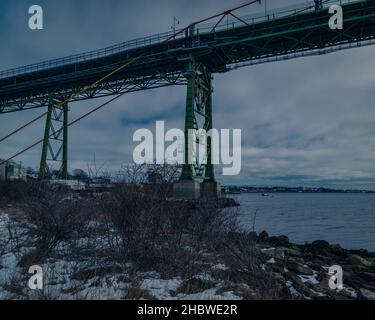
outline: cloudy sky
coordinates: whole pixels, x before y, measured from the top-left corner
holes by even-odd
[[[324,56],[304,58],[243,68],[226,74],[216,75],[214,82],[214,127],[219,128],[242,128],[243,150],[241,175],[232,177],[217,177],[226,184],[309,186],[375,189],[375,69],[375,47],[359,48]],[[67,0],[1,0],[0,21],[0,70],[100,48],[135,38],[169,30],[173,22],[173,16],[177,16],[183,26],[193,21],[241,4],[244,0]],[[69,139],[69,153],[70,169],[85,168],[96,159],[97,165],[113,170],[131,161],[134,144],[132,140],[133,132],[140,128],[154,129],[156,120],[165,120],[167,127],[183,128],[185,101],[185,87],[170,87],[126,95],[108,107],[70,128]],[[0,159],[11,155],[43,136],[44,121],[40,121],[0,145]],[[44,111],[38,109],[19,113],[0,115],[0,137]],[[28,27],[28,7],[37,3],[44,8],[45,30],[32,32]],[[101,99],[70,104],[72,119],[100,104]],[[41,147],[37,147],[16,159],[34,167],[38,167]],[[284,6],[306,2],[305,0],[268,0],[268,8]],[[265,11],[264,5],[255,5],[241,13],[247,14]]]

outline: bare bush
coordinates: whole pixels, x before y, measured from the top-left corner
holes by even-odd
[[[26,221],[30,224],[29,229],[29,236],[34,239],[38,252],[47,255],[61,242],[68,241],[74,238],[83,236],[83,231],[86,229],[88,222],[86,202],[82,200],[78,200],[73,198],[67,189],[61,186],[44,183],[35,183],[30,186],[28,191],[23,198],[22,208],[25,215]]]
[[[25,191],[28,187],[27,183],[23,181],[0,181],[0,206],[2,201],[16,201],[21,199]]]
[[[221,256],[229,271],[225,272],[227,279],[228,280],[233,283],[243,283],[249,286],[257,294],[254,296],[249,296],[244,298],[251,299],[279,299],[283,294],[283,288],[274,278],[271,271],[268,271],[265,266],[266,257],[256,245],[256,244],[247,233],[230,233],[228,236],[221,251]]]

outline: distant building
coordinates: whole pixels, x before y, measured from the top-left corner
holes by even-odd
[[[77,180],[50,180],[51,185],[52,184],[56,184],[60,185],[65,186],[71,190],[76,191],[82,191],[86,190],[86,185],[84,182]]]
[[[12,161],[8,161],[0,165],[0,180],[3,181],[25,180],[26,180],[26,173],[24,169],[21,164]],[[4,161],[0,159],[0,162]]]

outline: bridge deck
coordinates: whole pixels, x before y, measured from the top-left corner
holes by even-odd
[[[373,43],[375,32],[375,0],[354,1],[344,5],[344,30],[332,30],[328,27],[329,15],[328,8],[318,11],[301,11],[297,9],[277,12],[266,17],[250,17],[246,19],[247,25],[239,21],[233,21],[229,24],[219,26],[215,31],[197,26],[194,35],[181,33],[174,39],[166,41],[172,35],[169,33],[140,39],[92,52],[0,72],[0,113],[11,112],[45,106],[51,94],[57,99],[63,99],[91,84],[128,61],[142,54],[142,57],[98,86],[76,97],[74,101],[120,93],[126,91],[135,91],[158,87],[185,83],[184,73],[187,61],[192,55],[210,68],[213,73],[229,71],[229,65],[247,63],[268,62],[268,59],[315,52],[322,54],[329,52],[331,48],[341,49],[350,44],[360,45]]]

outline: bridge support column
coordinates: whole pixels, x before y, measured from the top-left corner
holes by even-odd
[[[188,64],[186,73],[187,83],[187,89],[185,119],[185,126],[184,163],[180,180],[174,187],[174,193],[176,197],[186,198],[213,197],[217,198],[219,185],[215,182],[214,169],[211,158],[212,152],[212,138],[208,134],[206,140],[201,138],[198,130],[204,129],[207,133],[213,128],[212,109],[212,76],[210,71],[203,65],[191,59]],[[199,162],[200,155],[197,152],[197,145],[204,145],[206,153],[204,163]],[[204,181],[201,185],[195,180],[196,178]],[[195,134],[191,135],[191,130],[195,130]]]
[[[50,98],[46,120],[43,145],[42,150],[39,173],[39,179],[51,178],[53,176],[60,179],[67,179],[68,173],[68,104],[59,105],[57,101],[52,98]],[[60,164],[56,170],[49,166],[49,162],[56,162]]]

